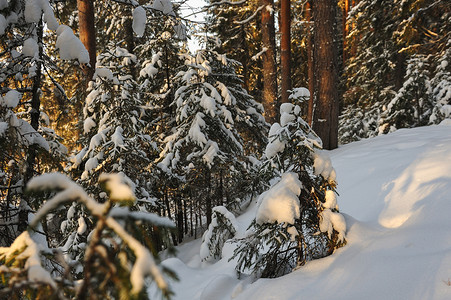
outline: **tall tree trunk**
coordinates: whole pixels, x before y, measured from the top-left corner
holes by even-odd
[[[205,173],[205,183],[207,188],[206,203],[206,210],[207,224],[207,228],[210,223],[211,223],[212,219],[212,201],[211,182],[211,171],[207,166]]]
[[[86,76],[86,86],[93,76],[95,71],[96,59],[96,39],[95,28],[94,5],[94,0],[77,0],[78,13],[79,21],[79,33],[80,39],[83,44],[87,50],[89,54],[90,58],[90,66],[84,66],[83,70]]]
[[[183,201],[183,210],[184,226],[184,234],[187,235],[188,233],[188,226],[187,209],[187,201],[185,198]]]
[[[134,53],[135,48],[135,44],[134,33],[132,23],[133,25],[133,19],[131,16],[125,20],[124,27],[126,32],[126,36],[125,40],[126,40],[127,51],[132,54]],[[129,65],[131,74],[132,75],[134,80],[137,80],[138,75],[135,67],[135,63],[133,61],[130,66]]]
[[[261,5],[264,6],[261,13],[261,21],[262,45],[265,50],[263,54],[263,104],[265,111],[265,117],[268,122],[272,123],[276,121],[278,113],[277,94],[277,75],[275,45],[275,34],[274,17],[273,13],[274,9],[274,5],[273,0],[260,0]]]
[[[307,51],[308,73],[308,88],[310,92],[310,96],[308,106],[307,120],[310,126],[312,125],[313,115],[313,110],[314,104],[313,100],[314,90],[314,70],[313,47],[313,31],[312,20],[311,5],[310,0],[306,2],[305,18],[308,23],[307,47]]]
[[[346,48],[346,38],[349,32],[349,26],[347,23],[347,17],[349,13],[350,5],[350,0],[344,0],[344,5],[342,10],[343,16],[342,14],[342,19],[343,25],[342,23],[343,37],[343,64],[346,65],[346,62],[348,58],[348,54]]]
[[[184,235],[184,222],[183,217],[184,217],[183,213],[182,200],[180,195],[177,195],[175,196],[176,200],[176,209],[177,213],[176,214],[177,220],[178,238],[178,242],[181,243],[183,239]]]
[[[281,0],[280,21],[281,43],[281,103],[289,103],[289,90],[291,90],[291,68],[290,70],[291,61],[291,4],[290,0]]]
[[[334,42],[336,21],[336,9],[337,5],[336,0],[316,0],[312,2],[314,25],[314,76],[315,80],[313,122],[313,128],[322,140],[324,149],[335,149],[338,145],[338,123],[339,103],[338,94],[338,73],[336,43]]]

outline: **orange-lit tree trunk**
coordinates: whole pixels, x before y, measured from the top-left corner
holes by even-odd
[[[277,71],[275,57],[275,34],[274,17],[273,13],[274,9],[274,5],[273,0],[260,0],[261,5],[264,6],[261,13],[261,22],[262,27],[261,31],[262,35],[262,45],[265,50],[262,56],[263,60],[263,104],[265,111],[265,120],[271,123],[276,122],[278,113],[277,96]]]
[[[342,19],[343,25],[342,23],[343,31],[343,62],[345,66],[348,56],[346,48],[346,39],[349,32],[349,26],[347,23],[347,17],[349,13],[350,5],[350,0],[344,0],[343,5],[343,21]]]
[[[313,128],[322,140],[324,149],[330,150],[338,147],[338,122],[339,106],[337,52],[335,46],[334,37],[336,37],[336,0],[315,0],[312,4],[312,8],[314,23],[314,80],[315,78],[314,95]]]
[[[308,88],[310,92],[310,97],[308,105],[307,122],[308,120],[309,125],[312,125],[313,115],[313,109],[314,105],[313,101],[314,87],[314,69],[313,64],[314,66],[313,53],[313,40],[311,6],[310,1],[307,1],[306,6],[305,15],[305,19],[308,24],[307,48],[308,78]]]
[[[291,4],[290,0],[281,0],[280,21],[281,43],[281,102],[285,103],[289,102],[289,90],[291,90],[291,68],[290,70],[291,61]]]
[[[94,0],[77,0],[78,13],[79,21],[79,36],[81,41],[84,45],[88,52],[90,57],[90,66],[84,66],[83,70],[86,76],[86,85],[92,78],[95,71],[96,59],[96,41],[95,28],[94,5]]]

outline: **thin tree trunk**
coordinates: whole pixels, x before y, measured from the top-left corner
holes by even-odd
[[[38,53],[40,59],[36,61],[36,75],[33,77],[32,94],[30,116],[30,124],[37,132],[39,128],[40,110],[40,102],[42,79],[42,65],[41,60],[43,56],[42,40],[43,36],[43,24],[41,19],[36,28],[36,32],[39,46]],[[36,156],[39,145],[33,144],[28,147],[26,170],[25,175],[25,184],[34,176],[36,161]]]
[[[86,86],[93,76],[95,71],[96,59],[96,39],[95,28],[94,5],[94,0],[77,0],[78,13],[79,23],[79,33],[80,39],[83,44],[87,50],[89,54],[90,58],[89,66],[84,66],[83,70],[86,76]]]
[[[188,225],[187,210],[187,206],[186,199],[182,200],[183,202],[183,209],[184,225],[184,234],[187,235],[188,233]]]
[[[334,42],[336,21],[336,0],[316,0],[312,2],[314,25],[314,75],[315,81],[314,100],[313,123],[313,128],[322,140],[324,149],[335,149],[338,145],[338,115],[339,111],[338,86],[338,73],[336,43]]]
[[[350,0],[345,0],[344,2],[344,6],[342,10],[343,14],[342,19],[343,25],[342,23],[343,35],[343,65],[346,65],[346,62],[348,58],[348,54],[346,48],[347,47],[346,42],[347,39],[346,38],[349,32],[349,27],[347,23],[347,17],[349,13],[350,5]]]
[[[277,75],[275,45],[275,34],[274,17],[273,13],[274,9],[274,5],[273,0],[260,0],[260,4],[264,6],[261,13],[261,21],[262,45],[265,50],[263,54],[263,104],[265,111],[265,118],[268,122],[273,123],[277,120],[278,111],[277,96]]]
[[[211,170],[209,169],[207,169],[205,173],[205,183],[207,187],[206,204],[206,212],[207,222],[207,226],[211,223],[212,219],[212,202],[211,183]]]
[[[193,222],[193,203],[191,202],[189,206],[190,210],[190,235],[193,236],[193,225],[194,227]],[[191,197],[190,198],[191,200]]]
[[[183,214],[182,201],[180,195],[176,195],[176,202],[177,220],[178,238],[178,242],[181,243],[183,239],[184,233],[184,225]]]
[[[289,90],[291,90],[291,30],[291,4],[290,0],[281,0],[280,21],[281,43],[281,103],[289,103]]]

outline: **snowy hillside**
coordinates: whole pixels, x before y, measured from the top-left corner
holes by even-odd
[[[442,125],[400,130],[388,135],[346,145],[329,153],[337,173],[340,211],[345,215],[347,223],[347,245],[326,258],[314,261],[288,275],[275,279],[259,279],[255,283],[245,278],[237,279],[233,262],[227,262],[233,251],[233,245],[227,243],[223,251],[224,258],[214,263],[201,262],[199,256],[200,240],[190,242],[179,247],[178,257],[168,259],[163,263],[178,273],[181,281],[172,283],[176,299],[260,299],[451,299],[451,126]],[[239,230],[244,232],[255,214],[255,205],[251,205],[246,213],[237,218]]]

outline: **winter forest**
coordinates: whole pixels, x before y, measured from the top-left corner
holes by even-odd
[[[335,280],[320,272],[334,261],[341,268],[347,268],[343,256],[357,257],[369,243],[362,236],[378,240],[386,228],[405,228],[400,236],[409,237],[408,224],[431,226],[411,202],[423,195],[434,195],[451,186],[449,171],[442,173],[441,168],[450,168],[451,80],[451,1],[441,0],[208,0],[194,4],[183,0],[0,0],[0,299],[332,299],[325,293],[321,298],[321,285],[310,284],[319,294],[305,288],[305,297],[283,294],[291,279],[307,283],[315,273],[318,282]],[[419,186],[394,195],[402,178],[401,167],[409,170],[407,175],[438,183],[426,191]],[[451,273],[446,273],[432,293],[417,299],[450,299]],[[419,151],[438,158],[421,169],[408,169],[410,154],[414,160]],[[386,196],[382,214],[375,216],[381,205],[367,200],[378,193]],[[387,176],[377,166],[387,166],[395,176],[391,186],[381,179]],[[409,297],[368,293],[377,299],[415,299]],[[350,293],[336,299],[370,299],[365,295]],[[451,270],[451,255],[446,254],[441,262]],[[451,244],[444,242],[437,247],[450,254]],[[382,279],[372,281],[383,289],[390,284]],[[443,214],[450,205],[444,204],[434,212]],[[436,217],[428,206],[420,212]],[[274,298],[264,298],[262,290],[273,293]],[[381,185],[372,191],[368,182]],[[347,258],[354,271],[358,264]],[[442,229],[451,226],[449,222],[436,227]],[[328,266],[329,275],[339,269]],[[385,240],[378,245],[395,245]],[[451,240],[449,232],[441,240]],[[202,292],[191,290],[202,285]]]

